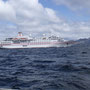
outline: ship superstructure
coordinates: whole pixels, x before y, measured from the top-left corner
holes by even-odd
[[[4,40],[0,42],[0,48],[34,48],[49,47],[63,47],[67,45],[64,41],[64,40],[59,37],[53,35],[46,37],[44,34],[43,37],[39,38],[35,38],[34,36],[34,38],[30,36],[25,36],[21,33],[23,32],[19,32],[17,37],[11,38],[7,38]]]

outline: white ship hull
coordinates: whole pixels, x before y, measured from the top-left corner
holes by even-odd
[[[40,48],[53,47],[66,47],[66,45],[64,44],[52,44],[40,45],[23,45],[14,44],[10,45],[4,45],[0,47],[1,48]]]

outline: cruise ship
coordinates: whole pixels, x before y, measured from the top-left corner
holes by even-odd
[[[18,37],[11,38],[7,38],[4,40],[0,42],[0,48],[38,48],[53,47],[64,47],[68,46],[68,43],[66,42],[61,38],[57,36],[52,35],[47,37],[44,35],[42,36],[44,37],[38,38],[37,38],[29,36],[25,36],[21,33],[23,32],[19,32],[17,36]]]

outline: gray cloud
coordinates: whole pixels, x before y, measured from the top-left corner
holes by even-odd
[[[61,5],[65,5],[71,9],[74,10],[78,10],[87,9],[89,12],[90,4],[90,0],[52,0],[56,2],[56,4]]]

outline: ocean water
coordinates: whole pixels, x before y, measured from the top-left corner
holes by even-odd
[[[34,49],[36,48],[28,49],[0,49],[0,90],[9,90],[7,89],[14,90],[90,90],[90,47],[89,45],[83,46],[85,45],[77,45],[75,46],[68,47],[62,48],[40,48]]]

